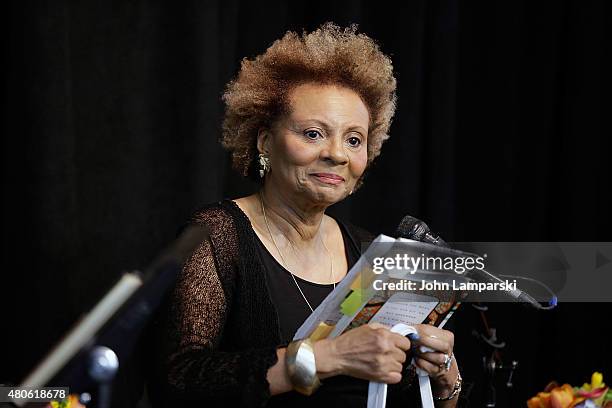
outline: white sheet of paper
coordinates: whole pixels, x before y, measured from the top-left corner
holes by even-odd
[[[391,296],[389,299],[371,319],[370,323],[376,322],[382,324],[392,327],[399,323],[402,323],[410,325],[422,323],[438,303],[437,299],[433,297],[411,293],[400,292]]]

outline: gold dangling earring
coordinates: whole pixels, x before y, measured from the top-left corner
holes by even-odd
[[[264,178],[266,174],[270,171],[270,161],[269,156],[268,158],[266,154],[260,153],[258,157],[259,159],[259,174],[261,178]]]

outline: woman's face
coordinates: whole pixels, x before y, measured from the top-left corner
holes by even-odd
[[[291,112],[278,120],[269,131],[260,132],[258,140],[258,149],[269,154],[271,169],[265,182],[274,184],[275,189],[297,196],[298,199],[310,201],[314,204],[330,205],[343,199],[351,192],[366,168],[367,160],[367,142],[369,122],[369,114],[365,105],[357,93],[347,88],[333,85],[304,84],[295,88],[290,94],[290,102]]]

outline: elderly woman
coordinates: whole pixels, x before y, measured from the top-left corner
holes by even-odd
[[[343,278],[360,255],[360,243],[370,238],[366,232],[325,214],[326,208],[345,198],[361,185],[366,169],[379,154],[395,109],[395,80],[390,59],[381,52],[373,40],[351,28],[342,29],[328,22],[313,33],[299,35],[290,31],[255,60],[244,60],[237,79],[229,84],[223,98],[226,104],[222,144],[232,152],[234,167],[244,175],[259,178],[262,187],[254,195],[212,204],[195,214],[192,222],[208,227],[211,239],[200,245],[185,266],[177,284],[164,328],[163,365],[160,371],[163,376],[153,392],[154,402],[169,406],[195,403],[242,407],[329,405],[366,407],[368,380],[391,384],[388,403],[406,406],[419,393],[408,368],[407,354],[412,359],[411,341],[380,325],[365,325],[334,338],[313,343],[316,377],[297,380],[313,382],[306,396],[294,390],[304,391],[288,373],[292,337],[298,327]],[[430,326],[419,324],[420,343],[435,351],[416,355],[416,364],[430,374],[439,406],[455,406],[459,373],[454,358],[449,370],[444,357],[453,353],[453,333]],[[314,391],[319,378],[323,386]]]

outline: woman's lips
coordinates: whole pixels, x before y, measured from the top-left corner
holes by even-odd
[[[329,184],[336,185],[341,183],[344,182],[344,178],[338,175],[331,173],[312,173],[311,175],[315,177],[320,181],[326,184]]]

